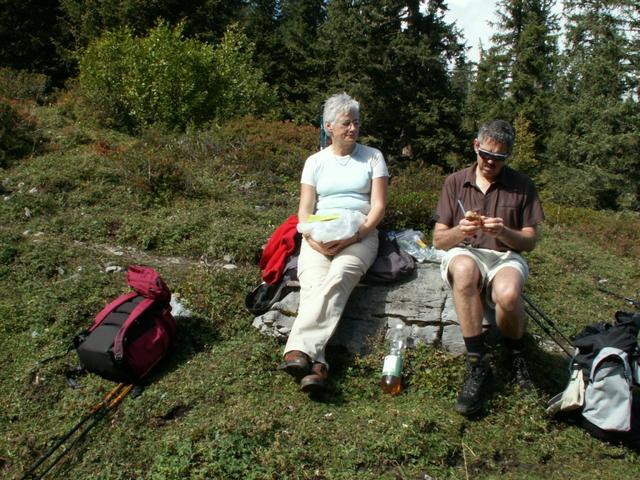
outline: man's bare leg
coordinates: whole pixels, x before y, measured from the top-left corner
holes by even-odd
[[[452,289],[455,309],[463,337],[474,337],[482,334],[482,322],[484,310],[481,298],[481,274],[474,260],[466,255],[459,255],[452,259],[448,268],[450,282]]]
[[[482,324],[484,309],[481,297],[482,287],[482,276],[474,260],[466,255],[459,255],[452,259],[449,265],[449,279],[452,286],[455,309],[457,314],[466,349],[467,349],[465,378],[458,394],[455,405],[455,410],[466,416],[473,416],[482,409],[487,397],[488,389],[492,376],[491,368],[488,362]]]
[[[518,270],[510,267],[506,267],[498,271],[491,283],[491,292],[492,300],[496,306],[496,323],[499,330],[506,338],[517,340],[522,338],[525,332],[526,324],[525,312],[522,295],[524,284],[524,279]]]
[[[531,393],[535,391],[535,386],[531,380],[524,354],[524,335],[526,327],[526,319],[522,294],[524,286],[524,280],[519,271],[513,268],[507,267],[500,270],[491,282],[491,289],[492,299],[496,306],[496,323],[504,338],[504,343],[511,357],[513,379],[523,391]]]

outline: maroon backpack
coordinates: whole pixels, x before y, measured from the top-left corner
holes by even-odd
[[[127,273],[127,282],[135,291],[120,296],[107,305],[96,317],[91,327],[76,337],[76,350],[81,363],[87,370],[110,380],[121,382],[135,382],[145,376],[167,353],[176,331],[176,324],[171,312],[170,300],[171,292],[163,280],[154,269],[144,266],[129,265]]]

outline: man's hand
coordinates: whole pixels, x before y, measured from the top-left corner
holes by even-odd
[[[466,218],[462,218],[458,225],[460,231],[465,238],[473,237],[476,233],[481,227],[481,221],[477,220],[470,220]]]
[[[498,217],[492,218],[494,217],[483,217],[483,221],[482,230],[489,235],[496,237],[500,235],[505,228],[504,223],[502,218]]]

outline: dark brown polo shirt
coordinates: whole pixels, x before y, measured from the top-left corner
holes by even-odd
[[[519,230],[525,227],[531,227],[540,223],[545,217],[534,185],[531,179],[526,175],[516,171],[505,165],[502,170],[499,177],[484,194],[476,184],[476,162],[472,166],[451,175],[445,181],[436,209],[436,221],[451,227],[456,226],[463,217],[464,213],[459,205],[458,200],[462,202],[465,210],[476,210],[482,215],[489,217],[501,217],[506,227]],[[478,248],[483,248],[501,251],[507,251],[511,249],[494,237],[479,230],[476,235],[463,244]]]

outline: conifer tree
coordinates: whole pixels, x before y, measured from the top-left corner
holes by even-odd
[[[520,112],[513,123],[517,139],[514,146],[512,154],[509,160],[509,165],[517,170],[526,174],[532,177],[536,177],[540,172],[540,164],[536,148],[536,137],[532,130],[530,121],[526,117],[524,113]]]
[[[625,24],[625,29],[629,42],[628,54],[630,71],[629,74],[629,85],[632,95],[636,101],[640,100],[640,3],[635,0],[621,0],[622,5],[621,10],[622,14],[621,17]]]
[[[547,131],[547,121],[550,109],[550,97],[556,72],[558,21],[551,11],[556,0],[499,0],[497,4],[497,21],[492,25],[498,30],[492,37],[493,46],[484,52],[478,67],[478,81],[471,101],[477,103],[476,110],[484,113],[482,120],[492,117],[500,117],[513,122],[520,114],[529,122],[533,135],[542,139],[542,132]],[[538,143],[537,148],[541,149],[542,145]]]
[[[246,3],[242,0],[193,0],[186,2],[180,2],[173,0],[155,0],[151,2],[147,0],[59,0],[61,13],[58,27],[70,37],[65,44],[59,46],[59,52],[67,58],[75,60],[79,52],[106,30],[113,30],[123,27],[129,27],[137,34],[143,34],[156,25],[160,19],[171,25],[182,23],[186,37],[195,37],[213,44],[221,39],[228,25],[239,18]]]
[[[278,88],[282,100],[284,117],[307,121],[317,121],[319,114],[318,102],[320,97],[326,93],[323,89],[324,70],[327,60],[319,57],[318,52],[318,35],[319,29],[326,19],[326,5],[324,0],[283,0],[281,6],[281,20],[278,31],[283,47],[283,59],[279,65],[279,73],[278,78],[274,85]]]
[[[316,122],[319,113],[317,94],[319,79],[325,62],[317,55],[317,37],[319,28],[326,18],[326,2],[322,0],[251,0],[244,11],[242,20],[245,30],[256,46],[256,63],[265,73],[265,78],[277,91],[279,95],[280,114],[282,118]]]
[[[637,153],[640,147],[638,132],[640,127],[640,111],[631,87],[629,38],[624,32],[624,20],[620,13],[622,3],[605,0],[567,0],[565,4],[567,19],[567,46],[564,57],[563,74],[560,79],[548,149],[550,164],[546,177],[548,194],[555,201],[579,204],[596,208],[638,208],[640,158]]]
[[[379,145],[390,159],[399,158],[403,154],[445,166],[450,152],[459,150],[462,101],[462,95],[453,88],[451,68],[464,63],[463,50],[453,29],[443,18],[445,6],[443,1],[429,1],[425,12],[420,10],[420,1],[383,0],[376,2],[357,0],[333,0],[328,6],[328,20],[321,30],[320,40],[323,59],[328,62],[324,78],[328,91],[347,91],[363,102],[363,134],[369,142]]]
[[[475,78],[472,85],[468,99],[466,116],[473,129],[477,129],[479,125],[494,118],[506,118],[504,104],[506,96],[506,91],[508,72],[505,61],[498,48],[492,47],[485,50],[481,47],[479,61],[477,65]]]
[[[61,42],[64,36],[58,27],[56,19],[59,14],[59,2],[48,0],[0,0],[0,66],[49,74],[60,80],[66,73],[65,67],[56,53],[55,42]]]

